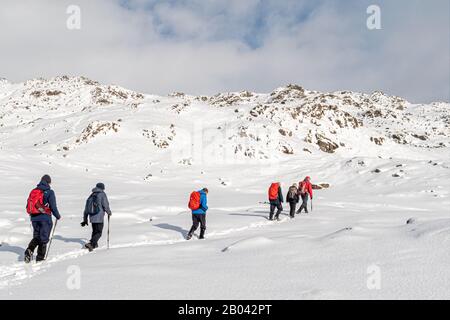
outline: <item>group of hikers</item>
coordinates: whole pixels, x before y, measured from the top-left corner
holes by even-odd
[[[50,239],[50,234],[53,227],[52,215],[58,220],[62,219],[57,207],[55,194],[51,187],[52,178],[48,175],[44,175],[36,188],[32,190],[28,198],[26,209],[29,215],[33,229],[33,237],[24,253],[24,260],[27,264],[32,260],[34,252],[37,246],[37,251],[36,262],[46,260],[47,246]],[[105,185],[102,183],[97,183],[86,203],[81,224],[82,227],[87,226],[90,221],[92,228],[92,233],[91,240],[84,247],[90,251],[98,247],[98,242],[102,235],[104,224],[104,218],[106,213],[109,218],[112,214],[107,196],[105,192]]]
[[[308,214],[308,198],[313,199],[313,194],[311,180],[308,175],[304,180],[298,183],[298,187],[295,183],[290,187],[286,196],[286,202],[289,203],[290,208],[290,212],[289,214],[290,218],[294,218],[296,213],[300,214],[303,210]],[[281,184],[278,182],[273,182],[269,188],[268,195],[270,206],[270,210],[269,221],[274,219],[279,220],[279,216],[283,209],[282,205],[283,201],[283,196],[281,188]],[[296,212],[296,207],[300,199],[302,200],[302,204]],[[275,214],[275,209],[278,211]]]
[[[61,216],[58,210],[54,191],[51,188],[52,181],[50,176],[46,174],[41,179],[36,188],[31,191],[27,201],[26,211],[29,215],[33,229],[33,237],[24,253],[24,260],[27,264],[32,261],[35,249],[37,248],[36,262],[44,261],[47,257],[48,251],[47,245],[51,239],[50,234],[54,230],[52,216],[56,217],[56,221],[60,220]],[[82,227],[88,226],[90,221],[92,228],[92,233],[90,241],[83,246],[90,251],[98,247],[98,242],[102,235],[104,224],[105,215],[108,215],[108,236],[109,234],[109,220],[112,214],[107,196],[105,192],[105,187],[104,183],[97,183],[95,187],[86,201],[81,224]],[[191,239],[200,225],[200,232],[199,239],[204,239],[206,230],[206,213],[208,209],[207,201],[208,189],[204,188],[190,194],[188,206],[192,214],[192,225],[186,237],[187,241]],[[295,215],[296,204],[302,199],[302,204],[297,212],[298,214],[304,209],[307,214],[307,207],[308,195],[312,200],[312,188],[309,176],[300,182],[298,188],[295,184],[290,187],[285,200],[290,204],[290,216],[292,219]],[[269,190],[270,212],[269,220],[273,220],[275,208],[278,209],[274,217],[279,221],[279,216],[283,209],[282,207],[283,199],[280,183],[276,182],[271,184]],[[109,236],[108,238],[108,248],[109,246]]]

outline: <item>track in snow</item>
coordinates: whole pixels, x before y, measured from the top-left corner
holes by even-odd
[[[51,268],[54,264],[71,259],[75,259],[85,255],[94,253],[100,251],[104,251],[108,250],[105,245],[97,249],[93,252],[90,252],[86,249],[80,249],[60,254],[41,263],[37,263],[33,262],[29,264],[25,264],[24,262],[17,263],[10,266],[2,266],[0,273],[0,289],[13,285],[18,284],[22,281],[31,278],[44,272]],[[285,217],[277,221],[256,222],[239,228],[231,228],[219,231],[208,233],[208,238],[228,235],[241,232],[247,230],[284,223],[291,219]],[[109,250],[147,246],[172,245],[190,241],[183,239],[174,239],[160,240],[149,240],[111,245]]]

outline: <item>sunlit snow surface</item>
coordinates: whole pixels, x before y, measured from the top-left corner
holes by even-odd
[[[413,105],[403,100],[381,94],[338,93],[328,94],[284,87],[268,94],[240,93],[224,94],[214,97],[196,97],[177,94],[166,97],[138,94],[121,88],[101,85],[84,78],[61,78],[34,80],[22,84],[0,83],[0,298],[89,299],[375,299],[450,298],[448,282],[450,278],[450,171],[449,104]],[[27,195],[45,172],[51,175],[62,219],[58,225],[46,263],[24,265],[23,252],[31,238],[31,227],[24,209]],[[329,183],[330,188],[315,191],[313,211],[290,220],[287,215],[287,203],[280,222],[268,221],[267,189],[272,181],[281,181],[284,193],[306,175],[310,175],[314,183]],[[106,250],[106,228],[98,250],[89,253],[81,247],[90,238],[90,227],[80,228],[84,203],[92,187],[99,181],[105,182],[113,213],[111,224],[111,248]],[[206,240],[183,240],[192,221],[187,206],[189,192],[206,186],[210,189]],[[321,151],[317,139],[322,136],[339,145],[333,154]],[[80,287],[73,288],[73,270],[80,270]],[[384,139],[381,146],[372,141],[370,137]]]

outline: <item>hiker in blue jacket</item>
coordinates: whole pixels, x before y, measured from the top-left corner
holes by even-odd
[[[102,235],[104,224],[104,220],[105,212],[110,217],[112,213],[110,209],[109,202],[107,196],[105,192],[105,185],[102,183],[97,183],[96,187],[92,189],[92,193],[87,200],[83,216],[83,221],[80,225],[83,227],[88,225],[88,216],[92,226],[92,234],[91,239],[89,243],[85,244],[85,248],[89,249],[91,251],[98,247],[98,242]]]
[[[200,194],[200,206],[197,210],[192,210],[192,219],[193,223],[191,228],[187,236],[187,240],[191,239],[194,233],[197,229],[200,223],[200,234],[199,239],[204,239],[204,237],[206,229],[206,213],[208,209],[207,203],[207,199],[208,189],[206,188],[202,188],[204,189],[198,191]]]
[[[33,237],[24,253],[24,260],[27,264],[32,260],[35,248],[38,247],[36,261],[43,261],[45,258],[47,248],[47,244],[49,241],[51,231],[53,226],[52,214],[58,221],[61,217],[57,207],[55,192],[50,188],[51,178],[49,175],[44,175],[41,179],[40,183],[37,185],[37,189],[43,190],[43,205],[50,209],[50,213],[42,213],[31,215],[30,218],[33,229]]]

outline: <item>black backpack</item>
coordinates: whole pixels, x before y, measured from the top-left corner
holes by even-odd
[[[296,188],[293,186],[292,185],[289,189],[288,197],[290,200],[294,200],[297,194],[297,188]]]
[[[92,193],[89,197],[86,202],[86,211],[88,215],[95,215],[99,213],[100,212],[100,208],[99,204],[97,200],[98,199],[97,194],[98,193]]]

